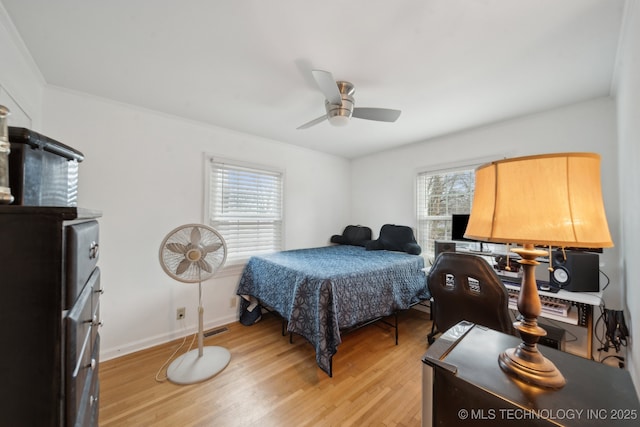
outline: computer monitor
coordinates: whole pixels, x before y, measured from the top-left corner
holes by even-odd
[[[470,214],[453,214],[452,219],[451,240],[458,241],[462,240],[471,241],[475,240],[464,238],[464,234],[466,230],[469,219]]]

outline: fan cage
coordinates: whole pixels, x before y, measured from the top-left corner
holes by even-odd
[[[225,240],[216,230],[208,226],[201,224],[186,224],[176,228],[167,234],[160,246],[160,262],[163,269],[168,275],[176,280],[187,283],[193,283],[203,281],[211,278],[224,263],[226,259],[227,249]],[[201,260],[209,265],[211,270],[210,272],[202,268],[202,263],[194,262],[190,262],[185,271],[177,273],[178,266],[185,260],[186,253],[181,253],[170,250],[167,246],[173,243],[182,245],[188,250],[196,248],[200,249],[218,247],[217,249],[206,252]],[[194,228],[201,235],[197,242],[193,241]]]

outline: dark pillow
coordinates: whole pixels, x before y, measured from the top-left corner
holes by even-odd
[[[418,243],[408,242],[410,243],[406,243],[403,247],[403,251],[409,254],[418,255],[421,253],[421,248]]]
[[[382,242],[378,239],[377,240],[373,240],[369,241],[365,244],[365,249],[368,250],[383,250],[384,246]]]
[[[400,251],[415,255],[419,255],[421,252],[421,248],[417,243],[414,236],[413,231],[409,226],[401,226],[390,224],[386,224],[381,227],[379,238],[369,242],[364,246],[368,250],[381,250]]]
[[[372,230],[368,227],[356,225],[348,225],[344,230],[342,235],[333,235],[330,240],[333,243],[348,245],[365,246],[366,242],[370,241],[372,237]]]

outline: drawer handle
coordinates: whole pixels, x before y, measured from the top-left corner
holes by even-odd
[[[104,289],[102,288],[99,289],[94,291],[95,293],[104,294]]]
[[[97,315],[94,315],[93,320],[92,318],[91,325],[94,326],[99,326],[99,327],[103,326],[103,322],[98,319]]]
[[[96,259],[99,253],[99,244],[94,241],[92,241],[90,245],[89,252],[89,259]]]
[[[97,365],[97,362],[95,358],[92,358],[90,363],[88,367],[90,367],[93,371]]]

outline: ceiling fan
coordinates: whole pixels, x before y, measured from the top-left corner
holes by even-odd
[[[352,83],[345,81],[336,81],[331,73],[323,70],[311,70],[315,80],[325,97],[325,104],[326,114],[308,122],[298,127],[297,129],[305,129],[327,120],[334,126],[345,126],[349,121],[351,117],[376,121],[391,122],[395,122],[401,114],[400,110],[381,108],[377,108],[355,107],[354,98],[355,88]]]

